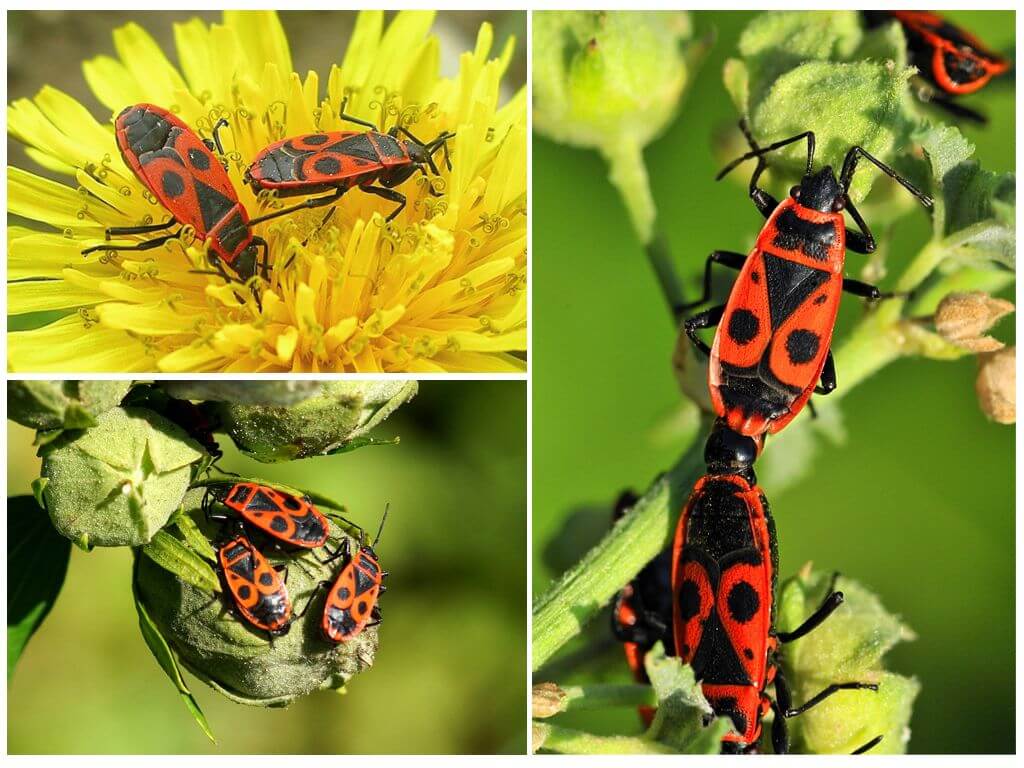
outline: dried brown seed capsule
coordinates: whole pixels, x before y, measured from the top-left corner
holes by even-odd
[[[1015,369],[1015,347],[1007,347],[991,353],[979,355],[979,370],[976,382],[976,390],[981,410],[992,420],[1002,424],[1015,424],[1015,416],[1016,374]]]
[[[952,293],[946,296],[938,306],[935,316],[935,327],[940,336],[955,345],[974,353],[994,352],[1005,346],[1001,342],[985,333],[1000,319],[1015,310],[1012,302],[992,297],[981,291],[972,292]]]

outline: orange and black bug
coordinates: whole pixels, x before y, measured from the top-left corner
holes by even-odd
[[[379,541],[387,515],[386,508],[373,544],[369,545],[363,541],[353,556],[351,552],[350,541],[347,537],[333,557],[342,557],[346,562],[333,582],[322,582],[328,589],[321,625],[324,636],[330,641],[338,643],[350,640],[361,632],[365,627],[378,625],[382,619],[377,597],[387,589],[382,582],[388,572],[382,570],[374,549]]]
[[[314,549],[324,545],[328,539],[329,526],[326,518],[307,497],[300,498],[268,486],[249,482],[209,486],[202,507],[208,520],[226,520],[235,516],[278,542],[304,549]],[[217,501],[234,514],[215,513],[213,505]]]
[[[750,752],[756,750],[762,731],[762,719],[769,710],[775,711],[771,742],[776,753],[787,753],[789,745],[786,720],[806,711],[841,690],[878,688],[875,684],[853,682],[832,684],[800,706],[793,707],[784,676],[778,666],[779,644],[791,642],[817,628],[843,601],[843,594],[830,590],[820,607],[793,632],[778,632],[774,629],[775,609],[774,597],[778,559],[775,528],[764,494],[757,485],[752,466],[761,448],[761,440],[736,433],[719,419],[704,448],[707,473],[697,481],[678,520],[671,555],[672,622],[676,654],[690,666],[716,716],[731,718],[734,727],[723,739],[723,752]],[[856,751],[866,751],[882,740],[879,736]],[[774,701],[766,691],[774,683]]]
[[[150,104],[137,104],[124,109],[115,120],[115,133],[122,158],[135,175],[172,215],[165,223],[106,229],[106,237],[156,233],[179,225],[175,231],[140,243],[124,245],[106,243],[82,250],[83,255],[96,251],[139,251],[152,249],[180,236],[186,225],[194,230],[196,237],[207,244],[207,259],[227,281],[232,279],[224,270],[224,264],[243,281],[248,281],[260,266],[266,279],[268,266],[266,241],[253,234],[252,226],[283,214],[279,211],[254,219],[250,219],[226,171],[212,151],[215,146],[223,153],[215,134],[215,141],[204,141],[184,122],[166,109]],[[227,121],[218,122],[218,128]]]
[[[644,665],[644,658],[660,639],[668,655],[675,655],[672,627],[671,548],[667,548],[643,568],[637,576],[618,593],[612,607],[611,626],[614,637],[622,643],[626,660],[636,682],[650,684]],[[639,498],[631,491],[624,491],[616,502],[613,520],[618,520]],[[642,705],[637,709],[646,727],[651,724],[655,711],[651,706]]]
[[[270,190],[281,196],[309,195],[331,190],[331,194],[309,200],[277,214],[329,205],[354,186],[399,204],[385,219],[390,222],[406,205],[406,196],[393,189],[418,171],[426,174],[427,167],[436,177],[439,173],[433,155],[442,149],[447,167],[451,169],[447,142],[455,133],[445,132],[429,142],[423,142],[402,126],[396,125],[386,133],[379,132],[373,123],[344,114],[344,100],[339,114],[343,120],[366,127],[369,131],[342,131],[299,135],[276,142],[261,150],[245,173],[245,180],[255,192]]]
[[[710,357],[709,386],[714,410],[736,431],[746,435],[778,432],[797,415],[815,391],[826,395],[837,386],[830,345],[841,294],[845,291],[870,300],[884,297],[877,287],[843,276],[846,249],[868,254],[876,249],[876,240],[847,194],[859,161],[865,158],[909,191],[925,206],[931,208],[933,200],[858,145],[848,150],[838,179],[830,166],[814,171],[815,134],[809,131],[759,149],[744,122],[740,124],[753,149],[721,170],[718,180],[745,160],[757,159],[757,166],[749,183],[749,197],[767,220],[749,254],[715,250],[706,261],[702,299],[676,307],[678,317],[708,299],[711,291],[711,266],[716,263],[740,271],[727,302],[686,319],[684,329],[695,347]],[[781,203],[756,185],[766,166],[764,155],[804,139],[807,143],[806,173]],[[697,336],[698,329],[719,326],[711,348]],[[843,211],[847,210],[860,231],[846,227]]]
[[[244,535],[239,534],[219,547],[217,554],[220,574],[225,593],[230,596],[234,610],[254,627],[265,631],[273,638],[287,633],[291,626],[292,607],[285,582],[279,573]]]
[[[864,16],[869,26],[878,26],[891,22],[900,23],[906,38],[910,62],[916,67],[922,77],[939,91],[931,97],[931,102],[955,115],[981,122],[986,121],[983,115],[971,109],[952,102],[951,98],[974,93],[984,87],[993,77],[1006,73],[1011,66],[1006,59],[990,51],[971,34],[951,23],[941,15],[928,11],[864,11]]]

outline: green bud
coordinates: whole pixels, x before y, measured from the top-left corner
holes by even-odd
[[[822,625],[803,638],[785,646],[781,655],[783,668],[796,705],[808,700],[832,683],[857,681],[879,684],[878,691],[863,690],[843,691],[789,722],[796,751],[818,754],[849,753],[881,733],[884,741],[871,753],[901,753],[905,750],[912,705],[920,687],[916,680],[884,671],[881,658],[898,642],[915,639],[912,631],[895,616],[887,612],[875,595],[854,580],[839,578],[836,588],[844,593],[845,601]],[[822,573],[813,573],[806,569],[782,585],[778,605],[778,626],[784,630],[795,628],[820,605],[826,594],[832,576]]]
[[[644,243],[650,240],[655,214],[641,149],[664,131],[674,117],[691,70],[707,46],[693,43],[690,18],[686,12],[552,11],[533,14],[533,72],[534,128],[554,141],[599,150],[611,166],[611,180],[624,196],[634,226]]]
[[[417,381],[335,381],[321,384],[319,394],[290,407],[259,406],[223,403],[217,407],[223,429],[243,452],[262,462],[278,462],[339,452],[360,445],[369,431],[417,393]]]
[[[45,482],[42,497],[55,527],[61,534],[82,546],[137,546],[147,543],[178,508],[191,479],[191,465],[202,456],[198,448],[177,425],[145,409],[116,407],[99,415],[94,426],[76,435],[73,439],[54,442],[44,453],[41,475]]]
[[[287,406],[292,405],[316,394],[321,386],[318,382],[302,380],[292,381],[163,381],[159,384],[172,397],[183,400],[206,400],[240,404]]]
[[[231,595],[216,595],[184,581],[146,557],[138,558],[137,587],[145,608],[183,664],[191,672],[234,702],[262,706],[283,706],[316,690],[340,689],[351,677],[372,665],[378,645],[378,628],[366,628],[350,642],[335,645],[324,640],[320,626],[325,598],[322,588],[314,595],[320,581],[333,581],[338,564],[321,564],[309,553],[281,556],[266,548],[263,552],[273,564],[288,564],[287,588],[295,611],[303,611],[312,595],[312,602],[303,617],[295,620],[287,634],[273,638],[272,645],[266,633],[251,626],[225,607]],[[199,508],[203,491],[197,488],[187,495],[184,507],[201,529],[217,544],[218,530],[207,525]],[[332,523],[330,547],[335,548],[346,535]],[[359,544],[350,538],[351,547]]]
[[[62,429],[83,429],[95,425],[95,417],[119,404],[131,386],[131,381],[8,381],[8,417],[21,425],[43,431]]]

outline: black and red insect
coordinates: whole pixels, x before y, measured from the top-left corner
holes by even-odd
[[[258,629],[266,631],[271,638],[286,634],[291,626],[292,606],[285,582],[280,573],[243,534],[239,533],[219,547],[217,553],[218,569],[225,595],[230,597],[233,609],[247,622]]]
[[[676,654],[690,666],[716,716],[731,718],[733,728],[723,739],[723,752],[755,752],[762,732],[762,720],[769,710],[775,713],[771,737],[774,752],[787,753],[789,745],[786,721],[844,689],[878,689],[876,684],[858,682],[834,683],[800,706],[794,707],[782,672],[778,665],[779,647],[811,632],[841,605],[844,594],[830,590],[819,608],[791,633],[774,630],[778,553],[775,529],[766,498],[756,482],[752,467],[762,445],[757,439],[734,432],[719,419],[704,448],[707,473],[697,481],[680,516],[673,541],[671,561],[672,619]],[[867,751],[880,741],[880,736],[856,750]],[[774,700],[766,690],[774,683]]]
[[[166,222],[139,226],[108,228],[105,237],[151,234],[177,227],[174,231],[139,243],[121,245],[106,243],[82,250],[83,255],[96,251],[141,251],[153,249],[181,236],[186,225],[193,230],[197,239],[206,243],[208,262],[227,280],[233,280],[223,268],[230,268],[241,281],[249,281],[260,267],[266,280],[268,267],[267,242],[253,233],[252,226],[280,215],[279,211],[251,220],[240,201],[227,172],[213,152],[214,147],[220,149],[219,140],[204,140],[179,118],[167,110],[151,104],[136,104],[123,110],[115,120],[115,136],[123,160],[142,183],[172,215]],[[223,119],[217,127],[227,123]]]
[[[322,546],[327,542],[329,531],[328,521],[308,497],[299,497],[268,486],[250,482],[240,482],[232,484],[211,485],[203,499],[203,510],[208,520],[220,520],[239,519],[258,530],[276,542],[302,549],[314,549]],[[227,508],[231,513],[217,512],[214,506],[215,501]]]
[[[368,544],[363,540],[353,556],[349,539],[345,538],[340,548],[332,557],[342,557],[344,564],[333,582],[321,582],[328,590],[321,622],[321,627],[324,637],[335,643],[347,642],[357,636],[365,627],[378,625],[382,619],[378,601],[379,595],[386,590],[383,579],[389,574],[381,569],[379,560],[374,550],[379,541],[387,515],[386,508],[373,544]]]
[[[245,180],[256,193],[266,189],[282,196],[308,195],[331,191],[328,195],[308,200],[281,213],[329,205],[353,187],[397,203],[397,207],[386,217],[387,222],[393,220],[407,204],[406,196],[393,189],[417,172],[439,174],[433,155],[443,149],[446,166],[451,171],[448,142],[456,134],[445,131],[430,142],[423,142],[402,126],[396,125],[386,133],[379,132],[373,123],[346,114],[344,101],[339,114],[343,120],[366,127],[368,131],[339,131],[299,135],[276,142],[261,150],[245,173]]]
[[[622,643],[626,660],[636,682],[644,684],[650,683],[644,664],[645,657],[657,642],[661,641],[667,654],[675,655],[672,628],[671,548],[667,548],[643,568],[637,576],[618,593],[612,607],[611,626],[614,637]],[[613,520],[619,520],[639,499],[632,491],[624,491],[615,504]],[[655,712],[654,708],[642,704],[637,710],[645,726],[650,726]]]
[[[910,62],[937,91],[929,100],[952,114],[985,123],[985,117],[974,110],[952,102],[952,98],[974,93],[984,87],[993,77],[1006,73],[1011,67],[1005,58],[990,51],[974,36],[933,11],[863,11],[868,26],[878,26],[893,22],[900,24],[906,37]]]
[[[814,391],[825,395],[836,387],[836,375],[830,345],[841,294],[845,291],[870,300],[884,297],[876,286],[843,276],[846,250],[871,254],[877,246],[874,237],[847,194],[859,161],[866,159],[905,188],[925,206],[931,208],[932,199],[858,145],[848,150],[838,179],[829,165],[814,172],[815,135],[811,130],[759,149],[744,122],[740,124],[753,149],[727,166],[717,176],[718,180],[747,159],[759,160],[749,183],[749,194],[756,207],[767,220],[749,254],[715,250],[706,261],[702,299],[677,307],[677,317],[708,300],[711,290],[711,266],[716,263],[740,271],[727,302],[686,319],[684,329],[695,347],[710,357],[708,381],[714,410],[736,431],[746,435],[778,432],[799,413]],[[806,171],[802,179],[781,203],[756,184],[766,167],[764,155],[799,141],[807,141]],[[697,334],[700,329],[719,326],[711,349]],[[846,227],[843,211],[847,210],[860,231]]]

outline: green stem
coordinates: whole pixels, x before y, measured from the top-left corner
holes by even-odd
[[[617,755],[636,754],[676,754],[677,750],[663,744],[639,737],[600,736],[547,723],[535,723],[533,725],[533,744],[534,750],[542,748],[547,751],[566,754],[613,754]]]
[[[626,206],[633,228],[645,246],[651,242],[656,213],[653,198],[650,190],[649,179],[643,157],[643,148],[637,140],[629,136],[624,136],[600,149],[610,167],[610,181],[620,194]]]

